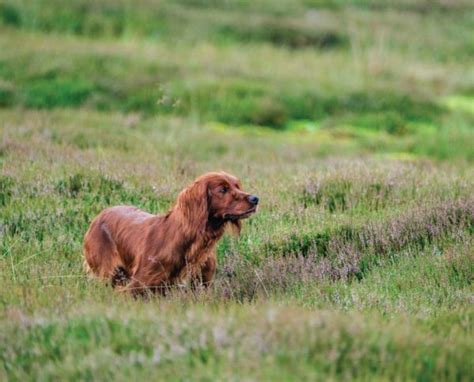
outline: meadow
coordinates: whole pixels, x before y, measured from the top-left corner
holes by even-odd
[[[303,380],[472,381],[474,377],[473,304],[474,298],[474,10],[469,1],[387,0],[232,0],[118,1],[0,0],[0,381],[93,380]],[[195,292],[178,287],[165,297],[140,300],[114,292],[111,287],[83,274],[82,239],[92,218],[109,205],[130,204],[155,213],[166,212],[180,191],[203,171],[224,170],[239,176],[245,189],[260,196],[259,213],[245,221],[240,237],[227,233],[218,246],[218,271],[212,288]]]

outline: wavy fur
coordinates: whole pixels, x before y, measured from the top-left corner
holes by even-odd
[[[85,265],[88,272],[109,281],[115,287],[138,295],[150,290],[164,292],[170,286],[190,281],[194,283],[198,280],[207,286],[212,282],[216,267],[215,247],[224,232],[227,225],[231,223],[239,233],[241,228],[241,220],[256,211],[256,203],[249,201],[252,196],[242,191],[238,179],[226,173],[207,173],[198,178],[187,188],[180,193],[173,208],[166,215],[153,215],[131,206],[115,206],[102,211],[93,221],[85,235],[84,244]]]

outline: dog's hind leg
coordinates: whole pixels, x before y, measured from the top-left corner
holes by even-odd
[[[130,276],[127,270],[123,267],[119,266],[120,267],[115,268],[114,273],[112,276],[111,281],[112,287],[122,287],[126,285],[130,282]]]
[[[84,243],[85,269],[89,272],[97,276],[111,281],[113,286],[121,284],[128,274],[112,237],[105,224],[96,219],[91,225],[85,236]]]

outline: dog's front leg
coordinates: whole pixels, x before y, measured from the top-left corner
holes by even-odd
[[[201,272],[202,284],[206,287],[210,286],[211,285],[214,278],[216,269],[217,261],[215,253],[211,253],[208,258],[204,263],[201,268]]]
[[[216,269],[216,262],[217,264],[215,253],[208,256],[205,262],[200,265],[195,271],[191,273],[190,284],[192,289],[196,291],[202,288],[207,288],[211,285],[214,278],[215,273]]]

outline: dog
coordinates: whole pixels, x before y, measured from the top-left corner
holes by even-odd
[[[132,206],[117,206],[105,209],[93,220],[84,238],[84,253],[86,270],[98,277],[109,281],[113,287],[139,295],[151,291],[165,293],[171,286],[185,284],[209,286],[213,280],[217,264],[215,247],[224,233],[226,226],[231,225],[240,233],[242,220],[256,213],[259,200],[258,196],[243,192],[239,179],[224,172],[210,172],[199,177],[188,187],[181,191],[174,206],[164,215],[153,215]]]

